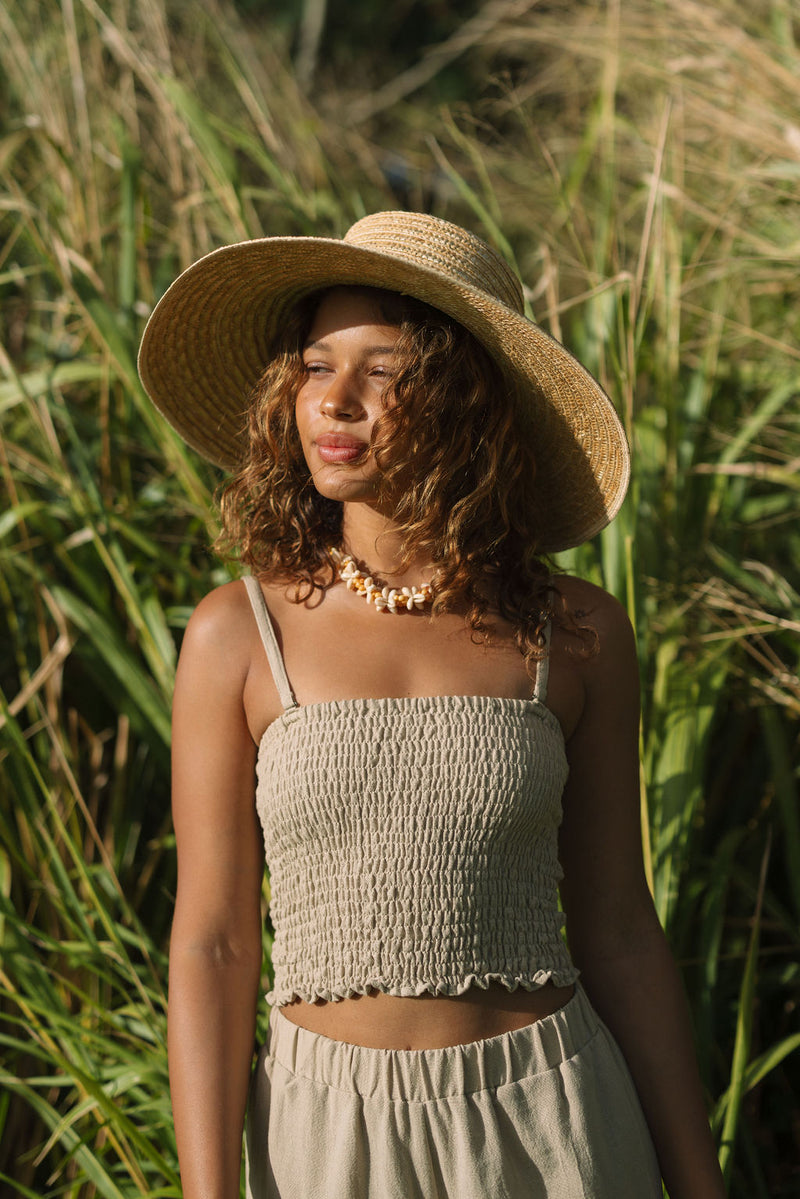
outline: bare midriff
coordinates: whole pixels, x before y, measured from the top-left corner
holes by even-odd
[[[487,990],[474,986],[457,997],[427,995],[410,998],[376,992],[339,1001],[310,1003],[295,1000],[279,1009],[287,1019],[300,1027],[332,1039],[369,1048],[396,1050],[438,1049],[490,1038],[525,1026],[553,1013],[565,1005],[574,993],[574,985],[559,987],[549,983],[533,991],[520,988],[512,992],[500,984],[491,984]]]

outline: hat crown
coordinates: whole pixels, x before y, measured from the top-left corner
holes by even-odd
[[[479,237],[451,223],[427,214],[408,212],[380,212],[362,218],[350,228],[343,239],[346,243],[385,254],[458,281],[489,295],[520,314],[524,313],[524,299],[520,281],[499,254]]]

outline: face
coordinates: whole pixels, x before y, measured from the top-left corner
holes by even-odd
[[[373,425],[385,408],[394,368],[394,348],[399,336],[399,327],[387,324],[369,293],[339,287],[327,293],[318,308],[303,351],[304,379],[296,396],[295,415],[304,455],[316,488],[323,496],[342,502],[368,502],[376,500],[378,473],[369,446]]]

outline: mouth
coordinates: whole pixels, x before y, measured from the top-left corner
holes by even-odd
[[[343,464],[353,462],[363,457],[368,449],[368,444],[363,441],[345,435],[335,434],[324,434],[315,439],[315,446],[320,457],[324,462]]]

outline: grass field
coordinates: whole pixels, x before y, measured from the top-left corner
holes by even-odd
[[[564,556],[562,564],[605,585],[626,603],[639,637],[643,681],[642,796],[646,856],[658,908],[685,976],[721,1159],[734,1199],[777,1199],[799,1193],[800,809],[798,805],[800,563],[800,220],[800,58],[797,11],[790,0],[571,3],[493,0],[446,28],[438,5],[404,0],[403,39],[360,0],[356,71],[345,10],[318,4],[234,7],[195,0],[9,0],[0,11],[0,293],[2,297],[0,581],[0,1045],[0,1188],[20,1197],[179,1195],[164,1054],[166,955],[175,871],[168,800],[169,706],[177,649],[192,606],[228,573],[205,549],[216,528],[212,496],[221,476],[181,445],[144,398],[134,364],[145,316],[176,272],[215,245],[267,233],[341,234],[355,218],[376,208],[419,207],[470,225],[509,258],[523,276],[531,315],[585,360],[616,401],[634,449],[634,482],[620,518],[596,542]]]

